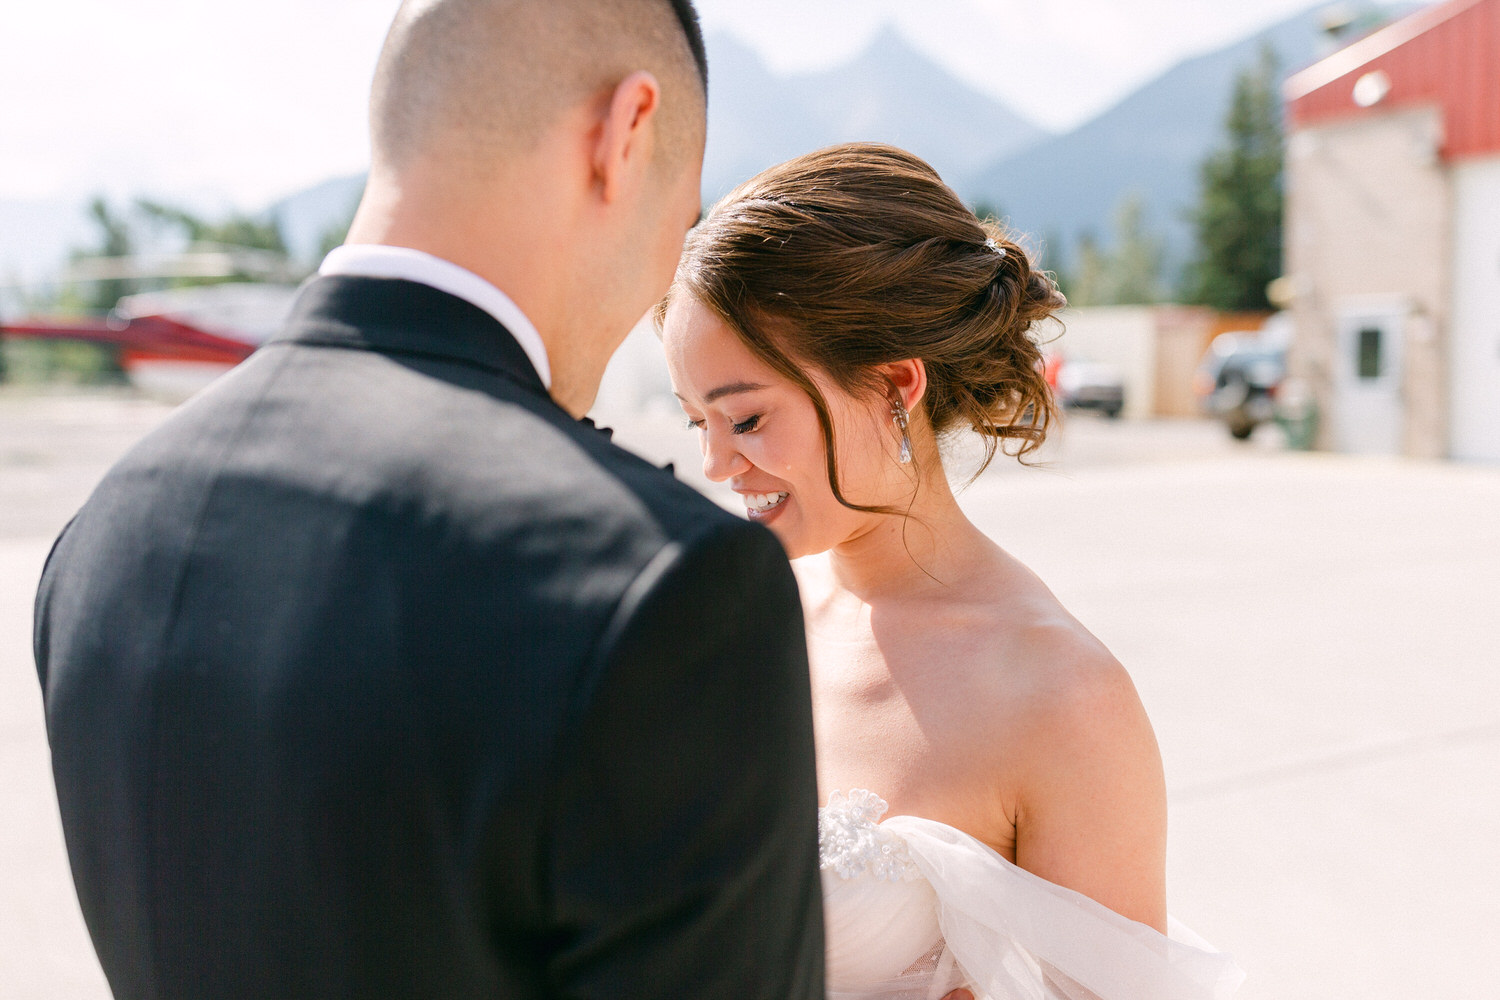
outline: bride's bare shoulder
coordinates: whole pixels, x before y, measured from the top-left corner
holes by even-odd
[[[1006,740],[1011,814],[1015,828],[1017,864],[1049,880],[1080,891],[1122,914],[1161,929],[1166,925],[1162,883],[1166,824],[1166,794],[1160,754],[1153,729],[1130,674],[1117,658],[1058,604],[1054,614],[1042,614],[1013,632],[1008,669],[1023,681],[1012,686],[1013,710],[1007,717],[1015,728]]]
[[[1013,725],[1027,729],[1048,730],[1093,725],[1104,716],[1125,720],[1129,727],[1145,721],[1139,697],[1128,671],[1103,643],[1088,630],[1028,568],[1008,556],[995,570],[990,614],[984,616],[992,633],[990,662],[984,663],[984,672],[1002,684],[1014,711],[1007,713]]]
[[[1010,559],[969,581],[965,598],[954,598],[948,638],[940,633],[944,615],[929,608],[930,644],[941,648],[952,668],[935,672],[921,694],[945,708],[942,744],[952,752],[943,758],[955,762],[956,784],[972,794],[961,802],[980,803],[961,815],[969,831],[1017,860],[1024,840],[1020,832],[1056,830],[1059,842],[1074,843],[1069,833],[1094,820],[1077,812],[1093,803],[1117,826],[1151,821],[1136,840],[1151,840],[1161,791],[1160,764],[1154,737],[1132,679],[1120,661],[1026,568]],[[1107,895],[1109,890],[1063,864],[1031,855],[1027,859]]]
[[[1010,669],[1025,678],[1015,689],[1024,695],[1016,721],[1030,731],[1054,734],[1068,733],[1070,739],[1080,731],[1091,731],[1098,737],[1109,731],[1100,725],[1112,721],[1120,733],[1144,723],[1145,718],[1137,690],[1127,670],[1108,649],[1076,621],[1038,622],[1019,630],[1011,647]]]

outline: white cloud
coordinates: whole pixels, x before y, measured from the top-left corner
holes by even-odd
[[[0,43],[0,130],[7,152],[0,160],[0,197],[48,197],[97,188],[169,192],[213,190],[249,208],[329,175],[361,169],[368,154],[363,111],[368,82],[395,0],[262,0],[254,4],[139,0],[126,4],[105,0],[53,0],[10,16]]]
[[[0,42],[0,198],[77,197],[92,190],[225,199],[249,209],[329,176],[361,170],[368,158],[364,108],[368,83],[395,0],[50,0],[10,5]],[[1128,4],[1112,0],[760,0],[698,0],[708,28],[733,30],[783,72],[831,65],[856,53],[883,24],[897,24],[908,39],[972,83],[1053,128],[1073,124],[1183,56],[1216,46],[1305,6],[1308,0],[1143,0]]]

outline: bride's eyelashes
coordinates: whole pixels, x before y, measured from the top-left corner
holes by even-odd
[[[758,426],[762,415],[755,414],[740,422],[731,422],[731,432],[736,435],[748,433],[755,430]],[[696,429],[700,430],[704,428],[705,420],[688,417],[684,419],[686,428],[692,430]]]

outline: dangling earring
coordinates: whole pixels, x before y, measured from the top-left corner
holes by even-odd
[[[911,440],[909,432],[909,412],[899,399],[893,401],[892,410],[893,420],[901,435],[899,458],[901,464],[909,464],[913,457]]]

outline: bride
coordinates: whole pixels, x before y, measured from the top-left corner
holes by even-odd
[[[805,606],[817,741],[829,996],[939,997],[960,985],[988,998],[1187,998],[1228,996],[1239,983],[1240,970],[1167,916],[1164,881],[1166,806],[1162,768],[1152,729],[1127,672],[1027,568],[987,538],[961,513],[944,470],[942,444],[957,434],[976,432],[994,452],[1024,456],[1042,443],[1053,409],[1033,330],[1065,303],[1052,281],[993,223],[979,221],[924,161],[892,147],[856,143],[823,150],[767,170],[724,198],[690,235],[673,286],[658,311],[674,389],[699,437],[706,475],[742,495],[749,517],[776,532],[795,564]]]

